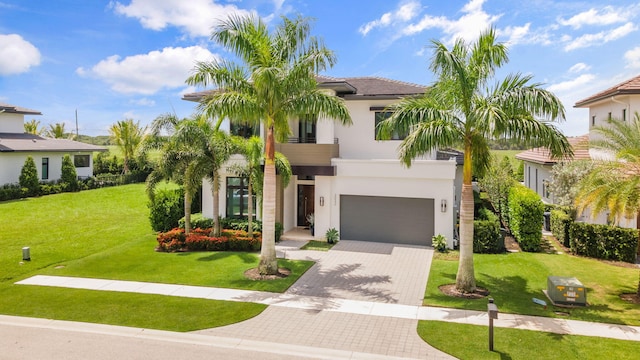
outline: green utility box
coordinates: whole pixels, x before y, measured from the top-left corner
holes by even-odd
[[[548,276],[547,287],[547,295],[554,304],[565,305],[587,306],[586,297],[586,290],[583,284],[579,280],[574,277],[568,277]]]

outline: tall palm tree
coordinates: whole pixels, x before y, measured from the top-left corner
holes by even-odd
[[[594,133],[601,135],[600,139],[590,140],[590,147],[604,150],[615,156],[614,161],[601,160],[597,161],[592,171],[579,182],[576,204],[579,212],[583,212],[587,207],[591,207],[591,216],[596,216],[603,211],[609,211],[609,219],[618,224],[623,218],[632,219],[640,216],[640,114],[635,111],[634,118],[629,123],[615,119],[610,120],[606,126],[600,126],[592,129]],[[640,299],[640,277],[636,296]]]
[[[507,47],[497,42],[494,29],[488,29],[472,44],[458,38],[450,50],[441,42],[432,39],[431,46],[433,53],[430,68],[438,78],[422,97],[406,98],[391,108],[393,115],[388,119],[380,123],[379,133],[382,138],[390,138],[394,131],[408,134],[399,147],[399,157],[409,167],[413,159],[439,148],[456,147],[464,151],[463,179],[460,218],[460,260],[456,280],[456,288],[463,292],[474,292],[476,287],[473,263],[473,202],[472,175],[482,173],[489,163],[489,139],[507,138],[525,142],[528,146],[546,146],[555,157],[571,153],[571,147],[563,134],[554,126],[553,121],[564,119],[564,107],[558,98],[535,83],[531,83],[531,75],[511,74],[491,85],[496,69],[508,62]]]
[[[214,225],[211,232],[211,236],[219,236],[221,231],[219,217],[219,205],[220,171],[222,167],[236,150],[230,136],[224,132],[220,130],[221,119],[214,123],[205,116],[200,116],[195,119],[189,119],[182,122],[175,135],[177,143],[188,144],[191,160],[185,174],[187,174],[192,181],[206,179],[210,182],[213,196],[213,215]]]
[[[174,115],[166,114],[158,117],[152,122],[150,135],[144,139],[142,151],[148,151],[152,149],[160,150],[160,160],[147,178],[146,187],[148,197],[153,201],[156,186],[160,182],[164,180],[174,181],[182,186],[184,193],[185,232],[188,236],[191,230],[191,208],[193,196],[197,191],[201,183],[202,178],[198,179],[193,175],[194,170],[190,166],[194,161],[198,154],[188,144],[178,141],[176,134],[184,120],[180,120]]]
[[[110,137],[113,142],[121,151],[123,155],[124,161],[123,169],[124,173],[128,173],[130,169],[130,162],[136,154],[143,140],[146,130],[146,126],[141,126],[139,121],[135,123],[133,119],[119,120],[109,128]]]
[[[24,129],[25,133],[36,135],[40,135],[44,134],[45,130],[45,129],[40,126],[40,121],[35,119],[30,120],[24,123]]]
[[[237,175],[248,179],[247,191],[249,200],[247,212],[249,237],[253,237],[253,216],[254,212],[252,199],[255,193],[257,199],[262,200],[262,187],[264,179],[262,168],[264,157],[264,142],[260,137],[254,136],[248,139],[237,137],[238,144],[237,147],[245,159],[245,165],[236,164],[229,167],[229,170]],[[292,175],[292,170],[288,160],[282,153],[275,152],[275,162],[276,172],[280,174],[283,188],[287,186]]]
[[[242,121],[255,125],[262,123],[266,133],[265,158],[263,192],[263,238],[259,268],[260,274],[277,274],[278,268],[275,247],[276,178],[275,163],[275,139],[284,140],[291,134],[288,119],[308,114],[319,115],[339,120],[343,124],[351,124],[349,113],[341,99],[322,92],[317,88],[315,77],[319,72],[334,64],[335,58],[333,52],[327,49],[318,38],[310,36],[310,20],[300,17],[293,19],[283,18],[281,23],[271,33],[262,20],[253,16],[232,15],[228,18],[215,26],[210,38],[237,56],[241,64],[226,60],[198,63],[193,75],[187,79],[187,84],[204,86],[213,85],[218,90],[203,99],[198,108],[210,117],[227,117],[234,121]]]

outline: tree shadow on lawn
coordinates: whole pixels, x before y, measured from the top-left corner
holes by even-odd
[[[205,256],[202,256],[197,259],[199,261],[214,261],[223,259],[231,257],[237,257],[241,259],[244,263],[249,264],[255,263],[256,259],[256,253],[241,252],[221,251],[218,252],[207,252]],[[187,254],[199,254],[196,252],[191,252],[189,253],[182,253],[178,256],[184,256]]]

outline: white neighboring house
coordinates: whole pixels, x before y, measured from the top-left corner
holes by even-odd
[[[38,111],[3,103],[0,103],[0,185],[18,183],[21,170],[28,156],[34,159],[38,172],[39,180],[44,181],[55,181],[60,179],[61,173],[62,160],[65,154],[69,154],[72,158],[79,178],[85,178],[93,176],[93,151],[106,151],[107,149],[93,145],[65,139],[55,139],[24,133],[24,115],[43,115]]]
[[[640,76],[637,76],[577,102],[573,107],[589,109],[589,134],[578,138],[569,138],[574,148],[574,159],[613,159],[613,155],[596,149],[584,147],[584,143],[589,139],[597,139],[599,135],[591,130],[597,126],[606,126],[608,119],[615,118],[627,121],[633,117],[636,112],[640,112]],[[544,201],[553,203],[553,199],[546,190],[545,181],[549,181],[551,177],[549,172],[555,161],[550,159],[548,153],[537,149],[531,149],[515,156],[525,162],[525,185],[539,193]],[[599,224],[606,224],[608,213],[602,213],[593,218],[587,209],[578,220]],[[620,222],[619,226],[627,228],[640,228],[640,219],[625,219]]]
[[[376,123],[390,115],[383,110],[403,97],[423,94],[426,88],[418,85],[375,77],[334,78],[317,76],[319,87],[331,94],[344,99],[354,124],[347,127],[330,120],[321,118],[314,122],[291,118],[290,125],[294,135],[285,143],[278,143],[275,148],[290,160],[294,177],[285,189],[278,182],[276,219],[284,225],[285,232],[294,228],[308,226],[307,215],[315,214],[315,237],[322,237],[329,228],[338,228],[342,239],[422,245],[431,245],[432,235],[442,234],[447,238],[449,247],[454,245],[454,229],[461,189],[455,186],[457,170],[456,153],[441,153],[415,160],[409,169],[398,160],[397,149],[403,136],[397,136],[394,140],[376,141]],[[232,174],[223,174],[221,186],[220,215],[228,217],[246,215],[246,183]],[[203,215],[211,217],[213,213],[210,187],[206,183],[203,187]],[[226,122],[222,127],[234,134],[246,132],[245,128]],[[198,101],[208,93],[204,92],[184,95],[185,100]]]

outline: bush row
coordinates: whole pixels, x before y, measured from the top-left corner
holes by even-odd
[[[497,215],[490,210],[482,207],[478,212],[478,220],[474,221],[473,253],[499,253],[504,251],[504,239],[500,230],[500,221]]]
[[[550,227],[551,231],[558,241],[562,243],[566,248],[570,247],[570,236],[569,232],[571,225],[573,221],[572,217],[564,211],[560,210],[550,210]]]
[[[575,222],[571,224],[569,232],[571,251],[576,254],[596,258],[629,262],[634,263],[636,259],[638,246],[638,229],[627,229],[613,226]]]
[[[225,229],[242,230],[248,233],[248,222],[246,219],[236,218],[221,218],[220,220],[221,228]],[[191,228],[213,228],[213,219],[205,217],[200,213],[191,214]],[[277,221],[275,225],[276,228],[275,241],[278,242],[283,232],[283,225]],[[262,222],[259,220],[252,220],[253,232],[262,232]],[[185,227],[185,220],[184,216],[178,221],[178,227],[183,228]]]
[[[261,237],[259,233],[255,233],[253,238],[248,237],[247,231],[237,230],[224,230],[219,238],[210,236],[211,229],[203,229],[197,228],[191,231],[189,235],[185,235],[184,229],[176,228],[169,231],[159,233],[157,237],[158,245],[157,250],[166,252],[187,251],[259,251],[261,247]]]
[[[69,185],[68,183],[60,181],[48,182],[39,182],[39,189],[35,192],[23,187],[18,184],[6,184],[0,187],[0,201],[14,200],[27,197],[34,196],[48,195],[81,190],[88,190],[97,188],[107,186],[96,181],[95,178],[87,178],[89,179],[78,180],[76,185]]]
[[[509,214],[509,224],[511,232],[523,251],[535,252],[540,251],[541,246],[544,206],[537,193],[521,184],[516,184],[510,189],[508,198]]]

